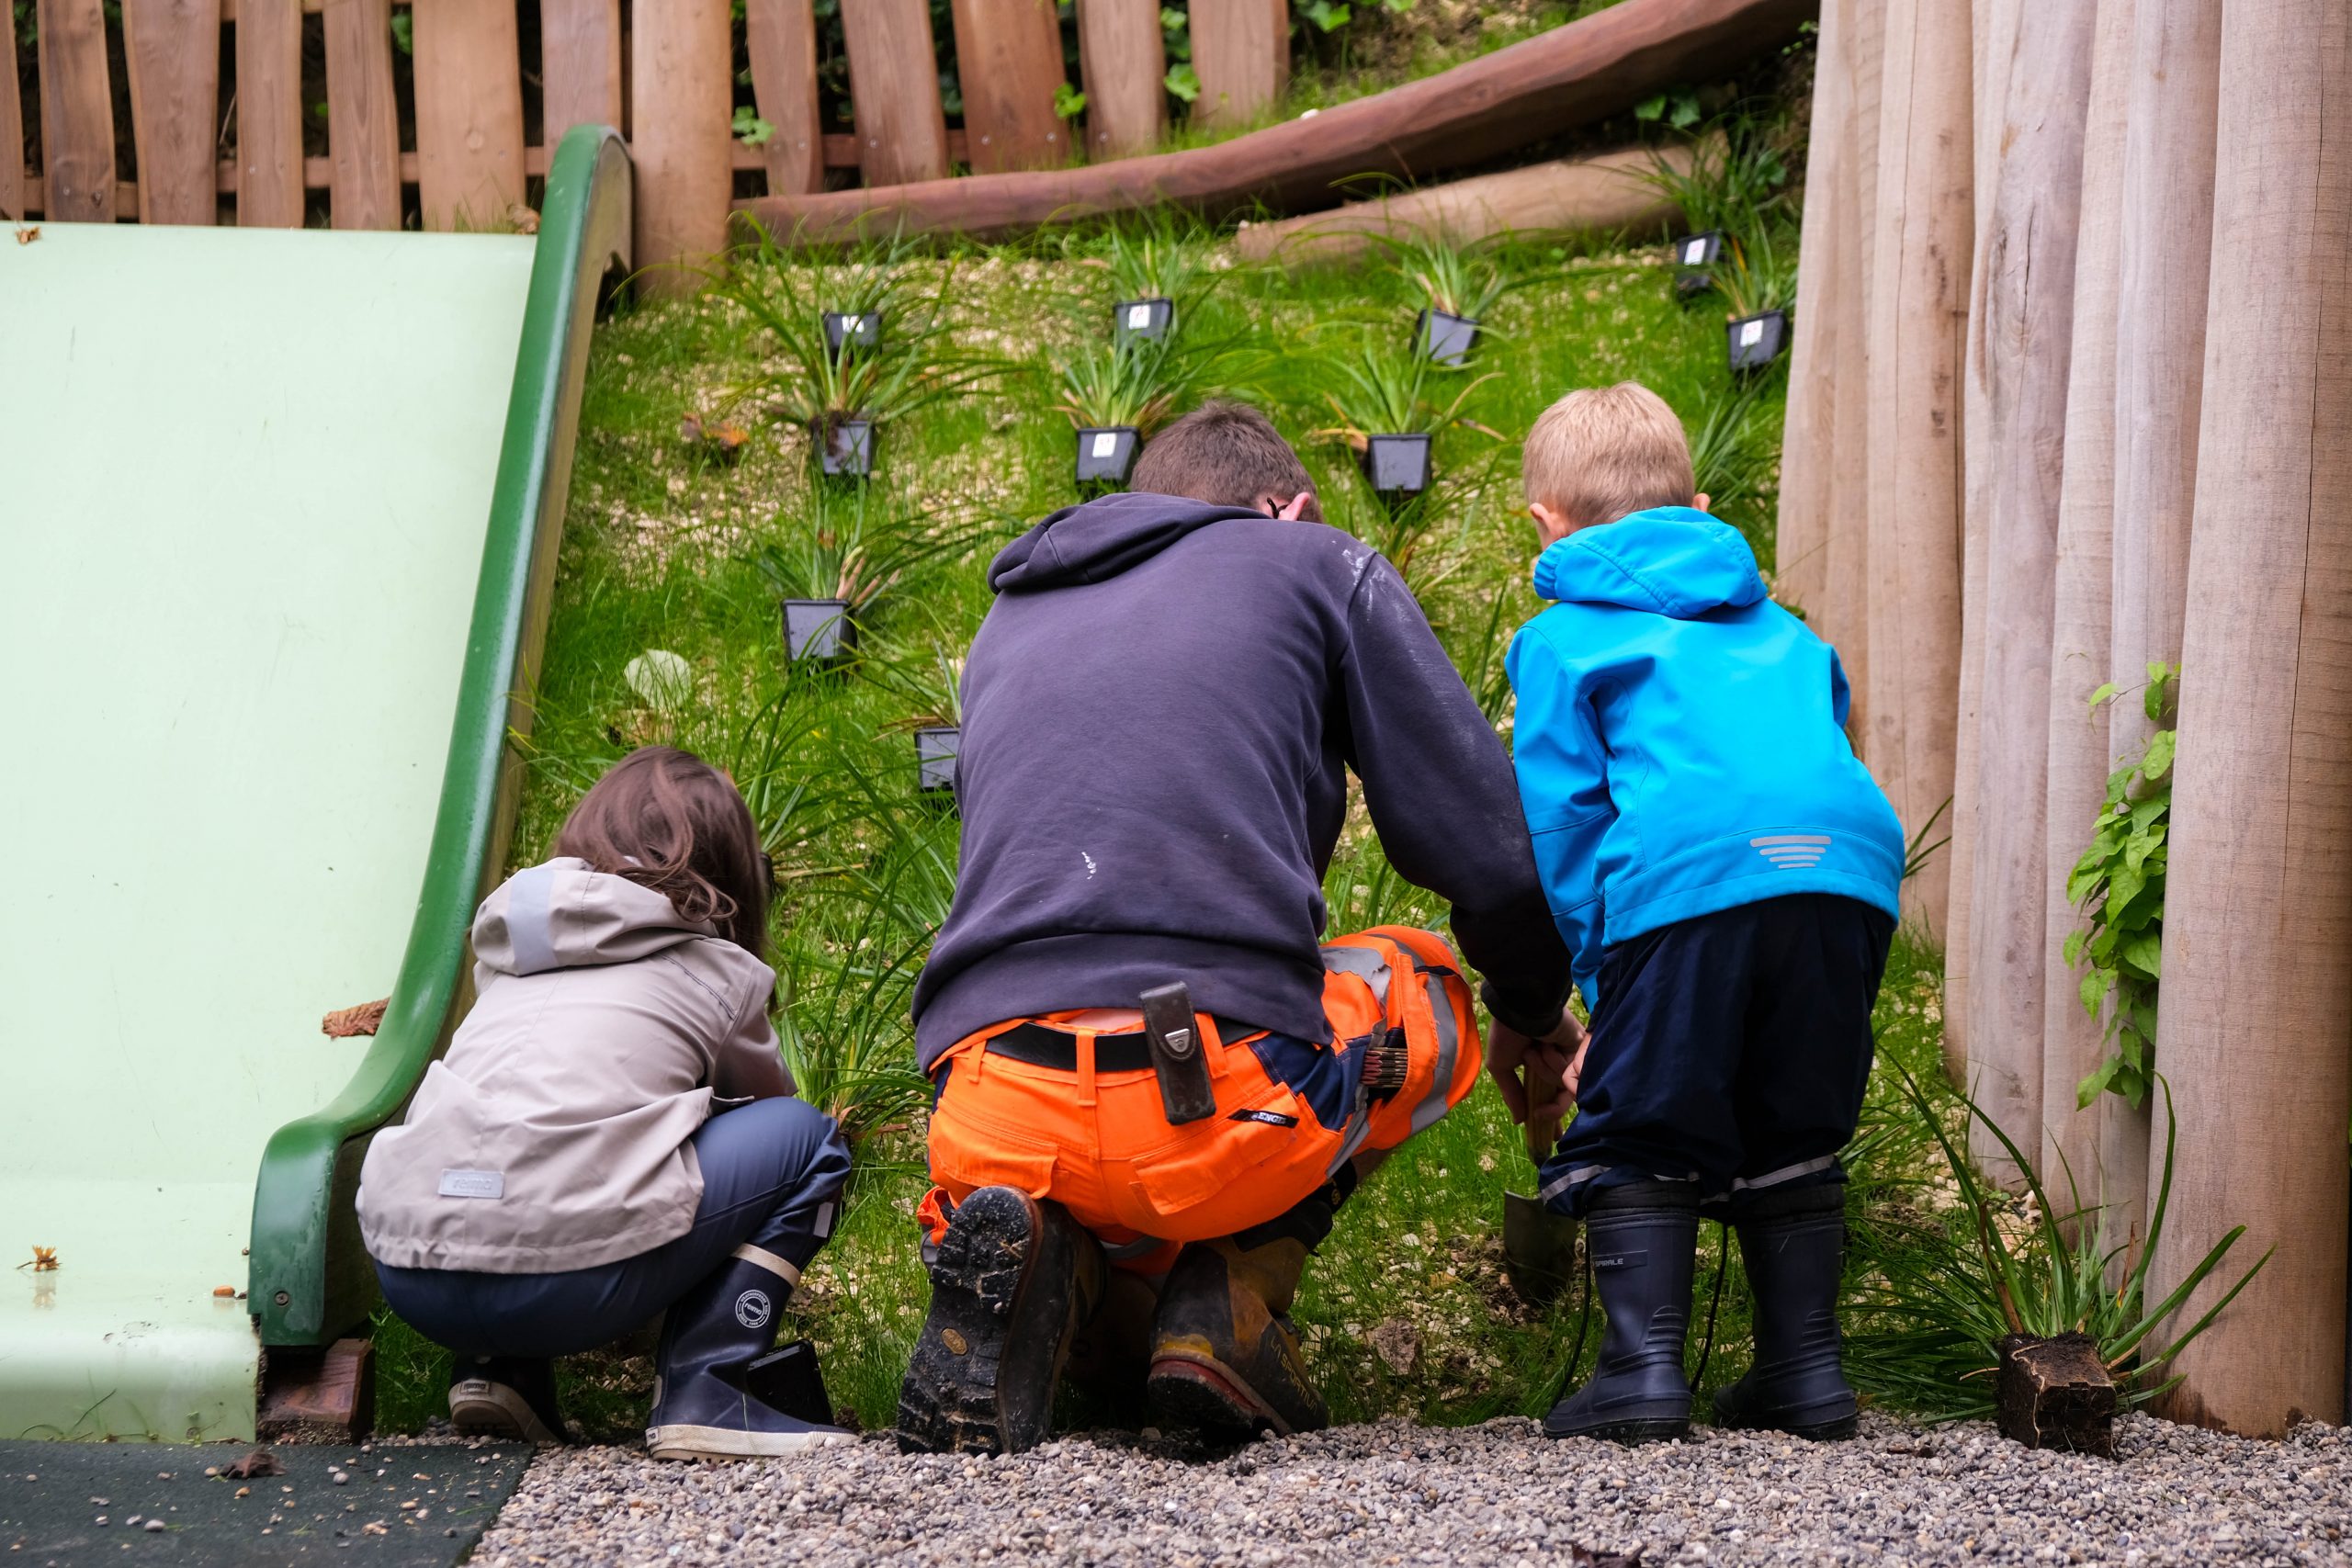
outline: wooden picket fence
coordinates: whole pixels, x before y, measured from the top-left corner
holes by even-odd
[[[951,130],[943,109],[929,0],[844,0],[842,9],[855,130],[827,135],[820,121],[818,33],[811,0],[747,0],[739,24],[727,0],[121,0],[119,23],[109,23],[104,0],[37,0],[36,125],[28,125],[14,29],[0,58],[0,213],[6,217],[291,227],[323,218],[336,228],[504,228],[523,220],[531,186],[564,131],[577,123],[610,123],[624,131],[637,164],[638,255],[646,262],[712,252],[723,243],[729,209],[760,195],[820,191],[838,170],[875,186],[1123,155],[1150,147],[1166,130],[1159,0],[1079,0],[1076,17],[1086,109],[1079,121],[1057,114],[1065,55],[1055,0],[954,0],[952,16],[965,125]],[[1246,119],[1278,99],[1287,84],[1287,0],[1190,0],[1202,121]],[[738,60],[747,60],[757,115],[774,128],[764,145],[748,146],[730,130]],[[127,74],[129,138],[118,124],[116,71]],[[322,91],[325,152],[312,148]],[[410,45],[403,63],[395,35],[397,7]],[[410,88],[404,114],[395,65]]]

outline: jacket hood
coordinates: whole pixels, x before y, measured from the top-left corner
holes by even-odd
[[[718,935],[714,926],[683,920],[667,897],[616,875],[598,872],[578,858],[560,857],[520,872],[495,889],[481,906],[471,931],[476,961],[487,969],[514,975],[530,975],[560,968],[609,964],[636,960],[684,942]]]
[[[1687,507],[1663,507],[1634,513],[1610,525],[1585,527],[1547,547],[1537,559],[1532,581],[1537,592],[1555,601],[1609,604],[1688,620],[1724,607],[1745,607],[1766,598],[1766,589],[1748,545],[1737,531],[1703,512]]]
[[[1233,519],[1263,519],[1260,512],[1148,492],[1118,492],[1053,513],[1005,547],[989,566],[989,582],[996,592],[1019,592],[1108,580],[1148,559],[1185,536],[1210,524]]]

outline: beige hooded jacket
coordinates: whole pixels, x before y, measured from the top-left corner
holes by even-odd
[[[691,1226],[704,1186],[690,1138],[719,1102],[788,1094],[794,1089],[765,1013],[774,971],[707,925],[683,921],[666,897],[569,857],[519,872],[482,902],[472,930],[478,998],[442,1060],[431,1066],[401,1124],[377,1134],[363,1164],[357,1212],[368,1251],[386,1266],[526,1273],[561,1272],[630,1258],[678,1237]]]

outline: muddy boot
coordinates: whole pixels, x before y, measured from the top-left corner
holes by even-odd
[[[1048,1436],[1053,1395],[1072,1338],[1102,1292],[1103,1267],[1100,1245],[1057,1203],[1035,1200],[1012,1188],[993,1187],[977,1190],[956,1208],[932,1267],[933,1303],[901,1388],[898,1433],[901,1450],[1014,1453],[1035,1447]]]
[[[567,1442],[549,1359],[540,1359],[459,1357],[454,1358],[448,1389],[448,1403],[453,1427],[461,1435],[496,1437],[544,1444]]]
[[[1841,1184],[1769,1192],[1736,1205],[1736,1230],[1754,1302],[1755,1359],[1747,1374],[1714,1395],[1715,1422],[1724,1427],[1773,1428],[1815,1440],[1851,1438],[1857,1430],[1858,1397],[1842,1374],[1837,1306],[1843,1260],[1845,1189]]]
[[[796,1288],[799,1264],[748,1243],[668,1309],[657,1357],[658,1374],[647,1433],[648,1453],[658,1460],[781,1455],[824,1444],[855,1440],[849,1431],[777,1412],[747,1391],[745,1375],[752,1363],[770,1352],[775,1335],[775,1316]]]
[[[1329,1234],[1336,1209],[1354,1185],[1350,1172],[1275,1220],[1227,1238],[1186,1246],[1162,1291],[1148,1384],[1151,1404],[1172,1421],[1221,1436],[1269,1428],[1280,1434],[1320,1429],[1329,1423],[1328,1411],[1305,1366],[1297,1334],[1288,1316],[1308,1254]]]
[[[1689,1183],[1642,1182],[1601,1190],[1586,1217],[1586,1240],[1593,1284],[1607,1319],[1594,1374],[1587,1385],[1555,1405],[1543,1423],[1546,1437],[1589,1437],[1636,1443],[1679,1438],[1688,1432],[1692,1396],[1683,1368],[1698,1226],[1696,1192]]]

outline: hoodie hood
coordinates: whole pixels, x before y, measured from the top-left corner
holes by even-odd
[[[485,970],[514,975],[530,975],[560,968],[610,964],[640,959],[673,946],[718,934],[710,924],[684,921],[667,897],[616,875],[595,871],[579,858],[560,857],[520,872],[494,890],[479,908],[471,935],[477,964]]]
[[[1585,527],[1547,547],[1537,559],[1533,574],[1533,587],[1545,598],[1561,602],[1606,604],[1689,620],[1722,608],[1749,606],[1766,598],[1766,589],[1748,545],[1737,531],[1703,512],[1689,507],[1664,507],[1634,513],[1610,525]]]
[[[1004,594],[1107,581],[1148,559],[1188,534],[1211,524],[1232,519],[1262,519],[1264,514],[1247,508],[1223,506],[1149,492],[1118,492],[1055,512],[1005,547],[989,566],[989,580],[992,591]]]

